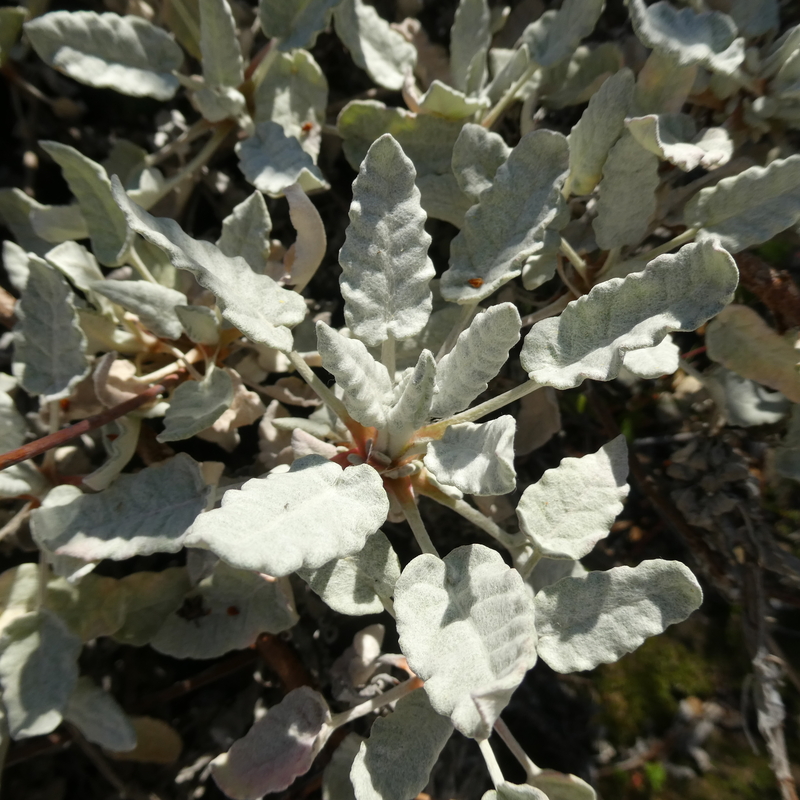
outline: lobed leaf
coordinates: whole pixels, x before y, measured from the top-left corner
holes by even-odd
[[[682,621],[698,608],[702,600],[702,592],[696,579],[689,569],[680,562],[657,559],[643,562],[634,568],[623,566],[604,571],[591,572],[580,578],[564,578],[540,591],[535,597],[539,655],[555,671],[563,673],[592,669],[602,663],[612,663],[639,647],[647,637],[663,632],[669,625]]]
[[[416,431],[423,426],[430,416],[430,408],[435,389],[435,381],[436,363],[431,351],[423,350],[415,367],[407,372],[398,386],[394,403],[387,415],[386,423],[389,433],[389,454],[392,455],[402,450]]]
[[[734,253],[768,240],[781,231],[800,221],[800,154],[783,159],[776,159],[766,167],[753,166],[734,176],[720,180],[715,186],[703,189],[688,202],[683,215],[687,225],[704,228],[700,235],[717,237],[725,248]]]
[[[220,325],[217,315],[213,309],[203,306],[176,305],[174,310],[181,324],[183,330],[192,342],[212,346],[218,345],[220,338]]]
[[[467,123],[463,127],[453,147],[452,160],[452,170],[461,189],[473,202],[477,202],[481,194],[492,185],[498,169],[507,159],[511,150],[500,135],[490,131],[478,124]]]
[[[535,324],[524,341],[520,362],[531,378],[542,384],[562,389],[575,387],[585,379],[609,380],[617,376],[626,352],[658,344],[669,331],[694,330],[723,309],[731,299],[738,282],[738,271],[732,257],[714,240],[708,239],[700,243],[687,244],[676,254],[665,254],[650,262],[642,272],[633,273],[622,279],[612,278],[594,287],[590,293],[569,304],[560,317],[548,319]]]
[[[91,237],[94,254],[101,263],[108,266],[117,266],[125,260],[132,238],[124,215],[114,200],[110,181],[103,167],[80,153],[72,147],[56,142],[43,141],[39,144],[60,165],[64,177],[80,205]]]
[[[333,559],[350,556],[362,549],[367,537],[377,531],[387,517],[389,505],[380,476],[371,466],[363,465],[343,468],[319,456],[310,455],[295,461],[289,471],[249,480],[239,490],[228,490],[223,497],[221,508],[204,513],[195,522],[186,541],[187,546],[210,549],[232,566],[280,577],[302,569],[318,569]]]
[[[528,670],[536,662],[536,634],[534,624],[533,602],[517,571],[506,566],[500,554],[481,545],[470,545],[452,550],[443,560],[428,554],[419,555],[407,565],[395,587],[395,609],[401,648],[414,672],[425,681],[425,690],[435,711],[450,718],[460,732],[473,738],[487,738],[493,724]],[[476,705],[476,696],[483,705],[480,711]]]
[[[377,346],[389,338],[403,339],[419,333],[426,326],[432,306],[432,296],[429,283],[436,273],[427,252],[432,237],[424,230],[426,216],[420,205],[420,194],[414,183],[416,175],[413,165],[391,134],[384,134],[371,145],[353,185],[353,199],[349,211],[350,222],[339,258],[342,269],[340,284],[345,303],[345,321],[354,334],[368,346]]]
[[[319,33],[325,28],[330,12],[341,0],[295,0],[291,3],[287,3],[283,0],[259,0],[258,12],[262,30],[267,37],[278,39],[276,46],[282,51],[288,51],[298,48],[309,48],[313,46]]]
[[[66,720],[76,726],[86,739],[112,752],[129,751],[135,749],[137,742],[136,731],[124,711],[110,694],[99,687],[88,677],[80,677],[63,713]]]
[[[155,218],[130,201],[117,181],[114,185],[115,199],[124,212],[131,228],[165,252],[174,266],[191,272],[201,285],[216,295],[223,317],[254,341],[285,351],[292,349],[292,337],[288,327],[298,324],[306,315],[305,301],[296,293],[283,289],[269,277],[255,273],[242,258],[228,258],[215,246],[209,242],[195,240],[185,234],[178,224],[171,219]]]
[[[490,295],[500,286],[520,274],[522,266],[528,257],[542,248],[544,232],[548,225],[558,229],[566,220],[560,188],[566,174],[568,155],[567,139],[558,132],[540,130],[524,136],[497,171],[492,186],[482,193],[478,203],[467,212],[462,229],[452,242],[450,266],[441,279],[442,296],[450,302],[475,303]]]
[[[350,774],[356,800],[404,800],[417,796],[426,787],[433,767],[453,731],[453,722],[434,711],[424,688],[414,691],[399,701],[392,713],[375,721],[368,740],[362,742],[353,763]]]
[[[186,295],[181,292],[143,280],[120,281],[116,280],[101,280],[92,282],[89,288],[127,310],[137,315],[145,327],[160,338],[177,339],[183,335],[183,328],[175,310],[176,306],[188,303]]]
[[[486,60],[491,40],[491,16],[487,0],[461,0],[456,9],[453,25],[450,32],[450,68],[453,88],[466,94],[476,94],[482,89],[487,77]]]
[[[338,37],[348,50],[355,63],[367,72],[378,85],[391,90],[398,90],[402,88],[406,75],[412,73],[417,57],[416,48],[378,14],[375,8],[359,0],[340,0],[333,12],[334,25]]]
[[[480,110],[489,108],[490,103],[487,97],[481,96],[469,96],[435,79],[430,85],[419,101],[419,110],[424,113],[436,115],[451,120],[464,120],[472,116]]]
[[[511,415],[505,415],[485,423],[461,423],[449,426],[441,440],[430,442],[423,463],[438,482],[455,487],[464,493],[476,495],[500,495],[509,493],[516,488],[516,475],[513,464],[514,454],[513,444],[517,423]]]
[[[164,417],[164,430],[156,437],[158,442],[168,442],[188,439],[209,427],[224,413],[231,407],[234,395],[232,379],[224,369],[215,368],[200,381],[187,381],[178,386],[170,400],[170,405]]]
[[[519,341],[521,321],[516,307],[511,303],[501,303],[484,310],[475,317],[468,328],[460,334],[453,349],[439,361],[436,371],[436,391],[431,409],[432,417],[447,417],[467,408],[474,399],[487,389],[489,381],[497,375],[507,359],[510,349]]]
[[[680,350],[668,333],[663,340],[657,345],[629,351],[623,356],[623,365],[626,370],[643,379],[653,380],[662,376],[673,374],[679,368]]]
[[[202,55],[202,66],[204,81],[211,87],[238,87],[244,79],[242,54],[236,34],[236,28],[234,18],[227,0],[199,0],[200,22],[200,47]]]
[[[527,27],[521,37],[521,42],[527,45],[530,51],[531,60],[541,67],[552,67],[566,59],[574,52],[581,40],[587,37],[594,29],[604,6],[604,0],[564,0],[558,11],[542,23],[541,18]]]
[[[595,453],[578,458],[564,458],[556,468],[547,470],[539,481],[525,490],[516,509],[521,529],[544,557],[577,560],[589,554],[598,541],[606,537],[629,492],[626,480],[628,469],[627,449],[624,436],[620,435]]]
[[[221,235],[215,244],[223,254],[231,258],[241,256],[256,273],[263,273],[269,255],[271,244],[270,236],[272,228],[272,222],[261,191],[255,190],[249,197],[235,207],[223,221]]]
[[[236,800],[258,800],[265,794],[285,790],[299,776],[308,771],[315,757],[331,733],[329,709],[322,695],[307,687],[301,687],[288,693],[280,703],[270,708],[268,713],[254,724],[243,738],[236,741],[227,753],[223,753],[212,761],[212,774],[217,784],[227,796]]]
[[[568,136],[569,150],[569,176],[566,184],[574,195],[585,195],[590,193],[600,181],[604,165],[610,150],[624,130],[624,123],[633,99],[634,77],[630,69],[625,68],[608,78],[590,100],[587,108]]]
[[[22,297],[16,307],[18,322],[14,331],[14,359],[11,372],[29,394],[40,394],[51,400],[68,396],[76,384],[85,377],[89,370],[86,354],[86,339],[79,325],[73,295],[64,278],[44,261],[36,256],[31,256],[28,261],[29,274]]]
[[[180,85],[174,73],[183,63],[183,53],[167,33],[139,16],[122,16],[112,13],[99,14],[89,11],[53,11],[26,23],[23,29],[37,53],[47,64],[80,82],[98,88],[108,88],[135,97],[152,97],[159,100],[170,100]]]
[[[106,558],[117,560],[160,552],[176,552],[183,548],[186,531],[205,505],[208,491],[196,462],[184,453],[134,474],[123,474],[105,491],[95,494],[82,494],[74,487],[67,485],[59,486],[49,494],[43,505],[31,514],[32,532],[37,545],[59,555],[66,555],[90,561]]]

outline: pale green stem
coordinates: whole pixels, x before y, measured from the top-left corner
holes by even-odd
[[[127,253],[127,259],[144,280],[151,283],[158,284],[158,282],[152,274],[147,266],[137,252],[134,245],[132,244]]]
[[[436,356],[436,361],[439,361],[452,350],[459,336],[469,324],[477,309],[477,301],[474,303],[463,304],[459,315]]]
[[[261,84],[278,56],[280,39],[276,37],[271,40],[270,49],[266,55],[256,68],[251,77],[251,81],[256,88]]]
[[[165,160],[182,147],[190,143],[212,129],[213,125],[205,119],[201,118],[174,140],[168,143],[155,153],[149,155],[144,159],[146,166],[151,167],[155,166]]]
[[[537,766],[530,758],[508,728],[502,718],[498,718],[494,725],[494,729],[526,772],[526,777],[528,782],[541,773],[542,769]]]
[[[530,380],[498,396],[467,410],[453,416],[431,424],[419,430],[417,440],[426,438],[435,439],[440,438],[449,426],[463,422],[474,422],[486,415],[507,405],[543,387],[542,385],[532,380]]]
[[[610,249],[607,257],[602,267],[595,277],[595,285],[598,279],[608,272],[617,262],[621,254],[622,248],[620,247],[615,247]]]
[[[576,298],[580,297],[585,293],[574,285],[565,272],[562,261],[561,256],[557,257],[556,265],[557,273],[571,294]]]
[[[497,788],[505,781],[503,774],[488,739],[483,739],[478,742],[482,754],[494,786]]]
[[[439,555],[431,540],[413,497],[396,497],[400,504],[404,515],[422,552],[439,557]]]
[[[381,356],[381,362],[386,368],[393,383],[396,370],[396,353],[395,340],[394,336],[390,332],[387,339],[382,343]]]
[[[292,351],[288,353],[288,357],[294,367],[301,376],[316,393],[334,412],[344,422],[352,420],[344,404],[322,381],[313,371],[298,352]]]
[[[589,285],[588,278],[588,269],[585,262],[569,243],[566,239],[561,237],[560,249],[570,262],[587,285]]]
[[[378,596],[385,609],[392,617],[396,619],[396,615],[393,602],[391,598],[380,596]]]
[[[698,232],[700,228],[689,228],[681,234],[661,245],[645,252],[635,255],[632,260],[638,261],[643,260],[648,262],[653,259],[678,247],[693,240]]]
[[[365,716],[383,706],[401,699],[421,687],[422,681],[416,677],[412,677],[386,692],[343,712],[332,715],[330,725],[332,730],[339,728],[358,718]]]
[[[146,375],[134,377],[132,380],[144,384],[153,384],[180,370],[184,366],[199,360],[204,357],[204,354],[196,348],[189,351],[185,354],[181,354],[180,360],[171,363],[161,368]],[[202,380],[202,376],[197,376]]]
[[[519,550],[526,542],[526,537],[522,534],[511,534],[504,530],[491,519],[462,499],[448,497],[446,502],[436,498],[440,502],[448,507],[494,538],[498,542],[511,551]]]
[[[516,95],[525,84],[535,73],[540,67],[536,64],[532,62],[528,68],[512,86],[508,89],[495,105],[486,115],[483,119],[480,124],[487,129],[491,128],[504,112],[509,105],[514,101]]]
[[[531,548],[526,552],[530,552],[530,557],[520,564],[518,558],[515,558],[515,567],[518,571],[523,579],[523,580],[527,580],[543,556],[542,552]],[[527,550],[522,550],[521,553],[524,554]]]
[[[203,381],[204,377],[193,367],[191,362],[187,360],[186,355],[176,347],[169,347],[170,352],[183,364],[187,371],[195,381]],[[206,377],[209,377],[210,373],[213,369],[213,363],[209,363],[206,358]]]

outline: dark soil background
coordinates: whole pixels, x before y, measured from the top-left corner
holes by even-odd
[[[707,597],[699,612],[617,663],[583,674],[557,675],[542,663],[530,672],[503,717],[539,766],[577,774],[592,783],[606,799],[772,800],[781,796],[755,721],[749,645],[755,627],[764,623],[773,648],[785,661],[786,737],[792,762],[800,761],[797,731],[800,711],[800,602],[796,579],[763,568],[763,552],[743,538],[747,526],[782,553],[799,554],[800,500],[796,487],[777,481],[764,458],[783,432],[782,426],[742,429],[718,427],[710,399],[681,374],[661,380],[591,384],[559,395],[563,429],[542,447],[516,462],[521,489],[566,457],[590,453],[622,431],[631,449],[631,495],[611,534],[585,562],[591,570],[659,558],[681,559],[697,573]],[[397,648],[390,617],[344,618],[331,612],[298,580],[295,586],[301,622],[284,636],[263,636],[256,648],[208,661],[179,660],[102,638],[85,647],[80,668],[112,692],[127,712],[163,719],[181,738],[180,756],[165,764],[118,760],[83,742],[64,726],[48,736],[12,743],[3,776],[3,796],[15,800],[103,800],[120,797],[176,800],[224,797],[208,777],[207,763],[249,729],[257,701],[271,707],[291,688],[307,683],[327,692],[331,664],[349,645],[355,632],[376,621],[387,625],[387,651]],[[181,94],[168,104],[86,87],[53,72],[31,54],[7,67],[0,88],[0,186],[19,186],[44,203],[66,203],[70,194],[57,168],[35,142],[41,138],[64,142],[100,162],[117,136],[151,149],[155,126],[167,108],[179,110],[190,124],[198,116]],[[335,136],[325,134],[319,164],[333,189],[313,197],[328,231],[328,257],[305,295],[332,310],[334,324],[341,323],[337,254],[344,239],[353,173]],[[221,196],[209,174],[202,177],[176,210],[180,225],[197,238],[216,239],[223,216],[249,192],[230,146],[209,167],[230,177],[232,187]],[[443,752],[426,793],[435,800],[476,799],[491,786],[476,744],[456,734]],[[330,124],[346,101],[374,90],[370,79],[355,66],[333,33],[325,32],[312,50],[330,82]],[[256,429],[242,429],[242,443],[232,455],[201,441],[177,444],[197,459],[225,460],[233,474],[248,474],[257,451]],[[422,509],[442,551],[481,538],[455,515],[424,503]],[[432,42],[447,45],[456,3],[452,0],[425,0],[417,14]],[[762,249],[761,256],[797,280],[800,244],[791,233]],[[312,770],[280,796],[289,800],[320,797],[321,772],[341,738],[333,739],[318,758]],[[159,570],[185,563],[182,554],[102,564],[97,571],[117,577],[143,569]],[[28,533],[0,542],[0,571],[37,557]],[[628,33],[622,0],[611,1],[590,41],[602,41]],[[440,273],[445,268],[454,227],[431,219],[432,257]],[[294,237],[284,201],[267,199],[276,237],[289,243]],[[415,554],[412,539],[404,525],[385,526],[404,563]],[[546,116],[543,125],[567,132],[583,109],[579,106]],[[18,77],[51,98],[67,98],[77,113],[64,115],[25,90]],[[495,747],[508,779],[522,781],[524,774],[498,740]],[[736,498],[738,512],[704,513],[722,495]],[[684,354],[703,348],[702,334],[682,334],[678,339]],[[488,390],[495,394],[520,378],[510,367]],[[49,8],[106,10],[99,3],[53,2]],[[513,112],[501,127],[511,145],[519,136]],[[375,2],[386,19],[398,18],[395,0]],[[8,338],[0,339],[0,368],[11,370]],[[763,619],[754,619],[753,575],[757,575]],[[379,90],[376,96],[387,104],[404,106],[400,94]],[[769,318],[771,312],[744,289],[737,300],[752,303]],[[366,736],[371,721],[362,718],[348,728]],[[698,370],[708,365],[702,352],[689,357]],[[510,3],[537,14],[537,2]],[[167,754],[170,745],[153,738],[155,751]],[[687,461],[679,452],[692,442],[696,450]],[[2,501],[7,518],[21,503]],[[722,479],[730,465],[739,465],[730,480]]]

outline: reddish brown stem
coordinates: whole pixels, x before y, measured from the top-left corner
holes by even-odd
[[[180,379],[178,374],[167,376],[160,384],[150,387],[134,397],[109,409],[80,421],[68,427],[24,445],[0,456],[0,470],[42,454],[54,448],[62,445],[88,432],[96,429],[137,409],[164,392]]]

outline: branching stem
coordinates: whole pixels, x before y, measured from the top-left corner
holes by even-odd
[[[529,781],[539,775],[542,771],[529,757],[508,728],[502,718],[498,718],[494,725],[494,729],[526,772],[526,779]]]
[[[155,284],[159,283],[152,274],[147,266],[137,252],[134,245],[132,244],[127,253],[127,259],[139,274],[141,278],[148,282]]]
[[[524,73],[509,88],[495,105],[486,115],[480,123],[485,128],[490,129],[514,100],[517,94],[525,84],[535,73],[539,68],[536,63],[531,63]]]
[[[306,382],[316,393],[346,425],[352,420],[344,404],[322,381],[313,371],[298,352],[292,351],[288,353],[288,357],[292,364],[300,375]]]
[[[645,252],[635,255],[633,260],[640,261],[642,260],[648,262],[658,256],[668,252],[693,240],[697,234],[699,230],[698,228],[688,228],[686,231],[663,244]]]
[[[145,158],[145,162],[146,166],[151,167],[155,166],[168,158],[176,152],[182,147],[190,143],[212,129],[213,125],[205,119],[201,118],[174,140],[164,145],[161,149]]]
[[[585,262],[573,247],[569,243],[566,239],[561,237],[560,249],[576,270],[588,288],[590,284],[588,277],[588,268]]]
[[[420,548],[422,552],[440,557],[428,533],[417,506],[410,482],[407,478],[389,482],[393,493],[398,502]]]
[[[386,692],[343,712],[331,716],[331,729],[336,729],[356,719],[365,716],[383,706],[401,699],[407,695],[423,686],[423,681],[417,677],[412,677]]]

